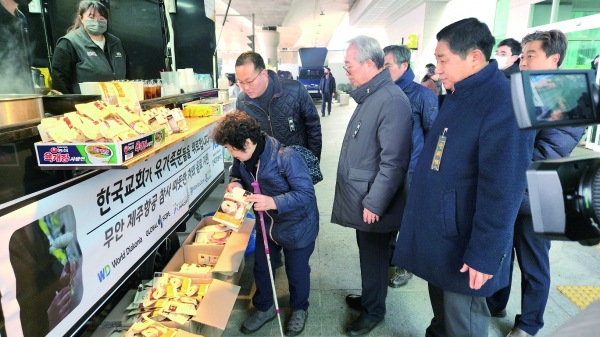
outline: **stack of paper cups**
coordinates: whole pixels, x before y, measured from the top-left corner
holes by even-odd
[[[163,91],[165,95],[169,95],[180,94],[179,75],[177,72],[173,71],[167,71],[161,73],[161,78],[163,86]]]
[[[185,72],[187,79],[187,83],[191,85],[195,84],[197,83],[195,78],[193,68],[187,68],[186,67]]]
[[[184,92],[188,92],[190,91],[189,89],[187,77],[185,70],[186,69],[178,69],[177,72],[179,76],[179,84],[181,88]]]

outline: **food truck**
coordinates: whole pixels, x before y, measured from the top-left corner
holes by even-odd
[[[177,233],[216,187],[224,181],[223,148],[212,141],[209,135],[223,114],[200,117],[183,117],[184,104],[211,100],[218,96],[215,88],[204,85],[170,95],[148,99],[120,92],[79,95],[48,95],[48,88],[37,88],[33,94],[0,94],[0,336],[63,336],[79,334],[88,327],[90,319],[105,308],[115,313],[111,325],[120,326],[125,322],[124,308],[114,309],[125,299],[132,303],[136,290],[130,291],[128,287],[152,280],[157,272],[162,272],[173,256],[183,256]],[[202,11],[189,12],[180,8],[173,23],[167,23],[164,4],[139,0],[110,0],[109,32],[120,38],[126,50],[131,69],[129,80],[159,79],[161,72],[182,68],[214,77],[215,23]],[[28,22],[32,66],[48,70],[53,47],[71,24],[79,1],[67,0],[54,2],[41,2],[39,11],[28,10],[34,7],[19,6]],[[170,326],[206,336],[219,335],[226,323],[239,289],[227,276],[219,280],[209,272],[205,278],[194,281],[198,301],[202,295],[206,304],[198,308],[199,315],[208,305],[224,312],[218,322],[202,320],[195,315],[188,323]],[[130,87],[136,82],[119,83],[107,83],[107,87]],[[99,111],[82,109],[83,104],[95,104]],[[243,250],[243,236],[238,236],[236,250]],[[172,33],[181,37],[171,44]],[[118,100],[125,98],[131,102],[131,106]],[[102,81],[90,87],[102,88]],[[6,83],[12,79],[4,77],[0,81]]]

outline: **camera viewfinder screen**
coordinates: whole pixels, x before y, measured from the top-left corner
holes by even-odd
[[[530,80],[532,91],[532,104],[535,109],[535,117],[538,122],[544,122],[551,123],[556,121],[593,119],[595,117],[591,99],[591,95],[588,88],[588,81],[585,74],[542,74],[538,75],[531,75]]]

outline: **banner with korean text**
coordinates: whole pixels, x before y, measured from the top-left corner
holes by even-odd
[[[214,124],[183,141],[161,151],[146,161],[126,170],[110,170],[30,204],[0,218],[0,302],[7,335],[14,336],[64,336],[107,293],[188,211],[189,203],[200,195],[223,171],[223,150],[208,137]]]

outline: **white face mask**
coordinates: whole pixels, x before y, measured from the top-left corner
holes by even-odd
[[[508,60],[508,57],[504,56],[495,56],[496,62],[497,60],[498,68],[501,69],[505,68],[506,64]]]

